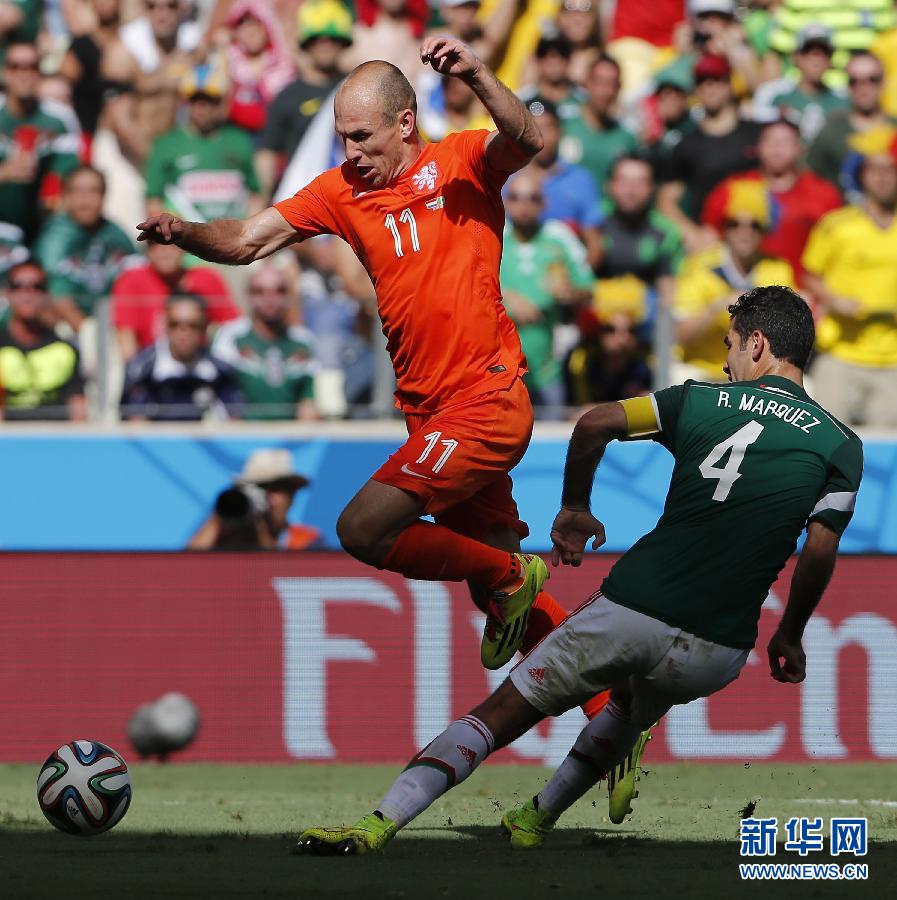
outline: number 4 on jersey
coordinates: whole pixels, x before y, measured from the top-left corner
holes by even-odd
[[[764,429],[763,425],[755,420],[745,425],[728,438],[715,446],[699,466],[702,476],[707,479],[717,479],[718,483],[712,496],[713,500],[722,502],[726,500],[735,482],[741,475],[739,468],[744,458],[747,448],[757,440]],[[722,459],[729,452],[728,462],[722,467],[717,465]]]

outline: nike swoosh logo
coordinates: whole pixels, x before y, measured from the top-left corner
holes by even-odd
[[[427,480],[431,480],[429,476],[423,475],[419,473],[415,472],[409,468],[407,464],[403,464],[401,471],[406,474],[415,477]]]

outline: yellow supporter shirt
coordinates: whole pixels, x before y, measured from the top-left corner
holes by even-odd
[[[823,217],[811,232],[802,260],[807,271],[820,276],[832,292],[858,301],[860,308],[855,316],[827,314],[819,322],[817,328],[817,348],[849,363],[877,367],[897,366],[897,216],[887,228],[881,228],[860,206],[849,206],[829,213]]]
[[[794,273],[789,263],[779,258],[762,257],[747,276],[742,276],[735,270],[726,247],[721,244],[709,249],[686,257],[677,280],[673,315],[678,320],[688,319],[729,298],[756,287],[773,285],[795,288]],[[680,359],[684,362],[701,368],[714,380],[719,380],[726,355],[724,340],[729,328],[730,318],[726,308],[722,307],[710,327],[702,336],[678,349]]]

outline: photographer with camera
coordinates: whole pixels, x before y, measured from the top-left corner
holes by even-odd
[[[310,549],[320,544],[322,534],[313,526],[287,523],[287,515],[297,492],[309,484],[308,479],[294,471],[290,453],[285,449],[266,448],[255,451],[247,460],[242,473],[236,478],[233,486],[225,489],[216,498],[214,510],[196,531],[187,544],[188,550],[250,550],[273,549],[299,550]]]

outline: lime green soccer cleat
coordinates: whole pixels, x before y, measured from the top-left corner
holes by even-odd
[[[308,829],[301,834],[298,840],[298,850],[316,855],[356,855],[382,851],[400,828],[393,820],[373,814],[364,817],[351,827],[321,827]]]
[[[509,835],[511,847],[515,849],[533,849],[540,846],[553,828],[556,820],[552,819],[548,814],[537,809],[532,799],[528,800],[522,807],[508,812],[503,816],[501,823],[502,829]]]
[[[489,612],[481,644],[481,660],[484,667],[491,670],[499,669],[509,661],[519,649],[525,635],[532,606],[549,576],[548,567],[538,555],[514,554],[519,561],[524,579],[522,585],[513,592],[494,591],[491,596]]]
[[[654,726],[642,732],[627,757],[608,773],[609,818],[615,825],[623,822],[626,816],[632,813],[631,803],[634,798],[638,797],[636,786],[640,779],[641,769],[641,760],[646,744],[652,739],[651,730]]]

